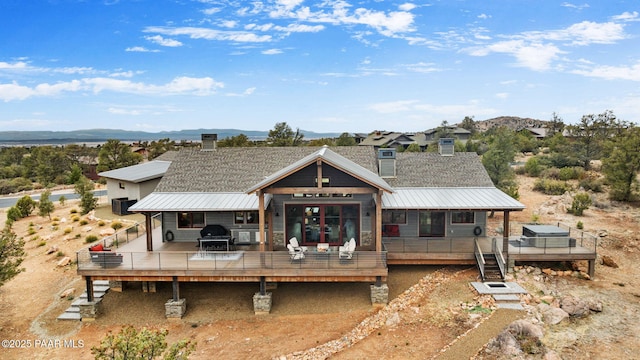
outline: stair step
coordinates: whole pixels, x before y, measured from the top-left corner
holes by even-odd
[[[520,302],[520,299],[517,295],[513,294],[494,294],[493,297],[496,301],[503,302]]]
[[[520,310],[524,310],[524,307],[519,303],[498,303],[496,304],[497,308],[508,309]]]
[[[94,298],[102,298],[105,294],[105,292],[97,291],[99,292],[94,292]],[[80,295],[81,300],[82,299],[86,299],[87,298],[87,294],[85,291],[84,293]]]
[[[79,313],[80,311],[80,310],[79,306],[72,306],[68,308],[64,311],[66,312],[75,313]]]
[[[81,320],[81,317],[79,311],[78,313],[72,312],[66,312],[57,317],[58,320]]]
[[[94,280],[93,283],[95,287],[95,285],[104,286],[109,286],[109,280]]]
[[[107,285],[96,285],[94,284],[93,288],[94,292],[103,292],[105,293],[109,291],[110,287]]]

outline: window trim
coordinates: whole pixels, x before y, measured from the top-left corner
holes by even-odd
[[[206,226],[206,216],[205,212],[189,211],[185,212],[177,212],[176,215],[176,228],[179,229],[194,229],[201,228],[205,226]],[[187,214],[187,215],[189,222],[188,226],[185,226],[181,225],[181,215],[183,214]],[[197,224],[194,223],[194,214],[202,214],[202,224],[199,223]]]
[[[453,225],[475,225],[476,223],[476,213],[473,211],[452,211],[451,214],[450,223]],[[455,214],[470,214],[472,218],[471,222],[461,221],[455,221]],[[464,218],[466,216],[464,215],[460,215]]]

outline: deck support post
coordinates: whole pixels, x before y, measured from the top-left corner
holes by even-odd
[[[593,260],[588,260],[588,274],[591,280],[595,275],[595,264],[596,260],[595,259]]]
[[[389,289],[387,284],[383,284],[379,285],[370,285],[371,293],[371,299],[372,305],[377,306],[383,306],[388,304],[389,296]]]
[[[85,279],[86,285],[87,301],[89,302],[93,302],[94,300],[93,282],[91,278],[91,276],[86,276]]]
[[[510,225],[510,211],[504,211],[503,228],[503,240],[502,253],[506,263],[509,264],[509,247]]]
[[[255,315],[265,315],[269,314],[272,304],[272,293],[266,291],[265,294],[255,293],[253,297],[254,311]]]
[[[123,292],[124,287],[125,285],[125,281],[115,280],[110,280],[109,283],[109,287],[111,291],[122,292]]]
[[[152,222],[151,213],[144,213],[145,217],[146,237],[146,245],[147,251],[153,251],[153,244],[152,235],[153,231],[152,226]]]
[[[262,295],[266,295],[266,277],[264,276],[260,276],[260,287],[259,294]]]
[[[167,319],[181,319],[186,311],[186,299],[180,299],[179,294],[179,284],[177,276],[173,276],[172,284],[173,290],[173,298],[169,300],[165,304],[165,315]]]

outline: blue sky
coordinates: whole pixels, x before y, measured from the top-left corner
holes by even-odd
[[[555,111],[566,123],[576,123],[582,116],[612,110],[619,118],[636,123],[640,120],[640,5],[639,1],[585,0],[580,2],[495,0],[489,1],[347,1],[133,0],[74,1],[68,0],[0,1],[0,130],[73,130],[99,128],[156,131],[207,128],[270,130],[278,122],[287,122],[291,127],[320,132],[420,131],[436,127],[444,121],[455,124],[468,115],[480,120],[509,115],[549,120]]]

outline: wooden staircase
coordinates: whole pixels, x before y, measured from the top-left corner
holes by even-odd
[[[504,277],[501,271],[497,261],[496,255],[492,253],[487,254],[482,254],[485,262],[484,267],[484,276],[482,280],[483,282],[487,282],[504,281]]]

